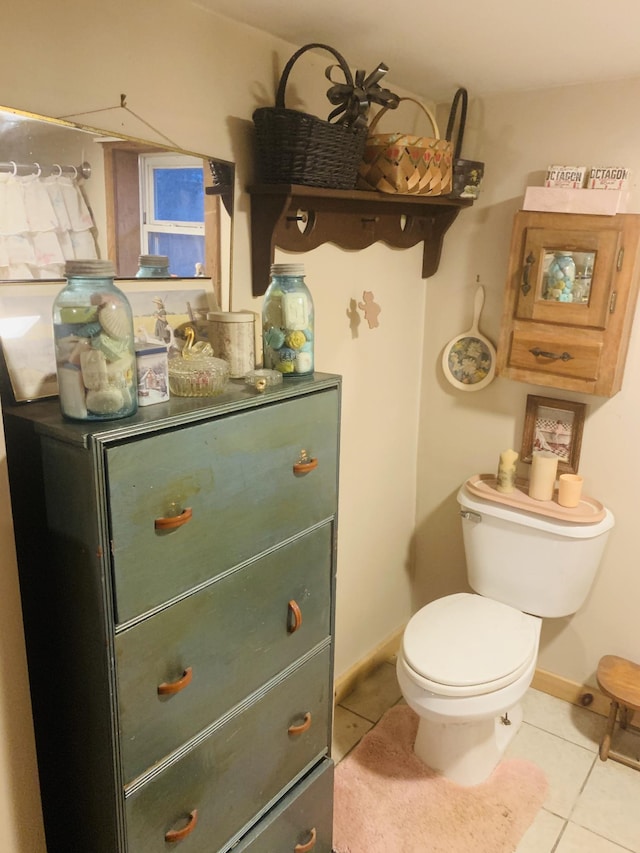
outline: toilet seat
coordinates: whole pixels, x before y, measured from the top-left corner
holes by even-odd
[[[461,593],[439,599],[425,606],[412,617],[404,631],[402,652],[404,660],[414,681],[425,689],[444,696],[470,696],[493,692],[511,684],[523,674],[537,655],[539,631],[539,620],[508,605],[475,594]]]

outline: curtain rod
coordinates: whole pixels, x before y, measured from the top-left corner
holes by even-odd
[[[80,177],[87,179],[91,176],[91,165],[86,161],[78,166],[54,164],[48,165],[43,165],[36,162],[30,163],[18,163],[14,161],[0,162],[0,172],[16,175],[35,175],[39,177],[70,175],[75,178]]]

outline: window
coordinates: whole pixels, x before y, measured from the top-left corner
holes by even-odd
[[[204,180],[202,159],[173,153],[140,154],[141,242],[140,254],[168,255],[170,275],[186,277],[197,275],[198,265],[204,266],[205,258],[204,191]]]

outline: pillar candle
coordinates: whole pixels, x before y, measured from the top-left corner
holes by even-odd
[[[548,452],[533,453],[529,489],[529,496],[537,500],[548,501],[552,500],[553,496],[558,462],[558,458],[555,454]]]
[[[516,472],[516,462],[518,458],[518,453],[510,449],[501,452],[498,470],[496,490],[502,493],[509,493],[513,492],[515,486]]]
[[[582,476],[574,474],[562,474],[559,478],[558,503],[562,506],[567,507],[574,507],[578,506],[580,499],[583,482]]]

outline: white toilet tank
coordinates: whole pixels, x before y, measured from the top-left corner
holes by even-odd
[[[573,614],[583,605],[594,581],[610,531],[616,521],[608,509],[603,519],[594,523],[576,523],[530,513],[472,495],[463,485],[456,496],[461,509],[463,535],[469,584],[475,592],[539,617],[561,617]]]

